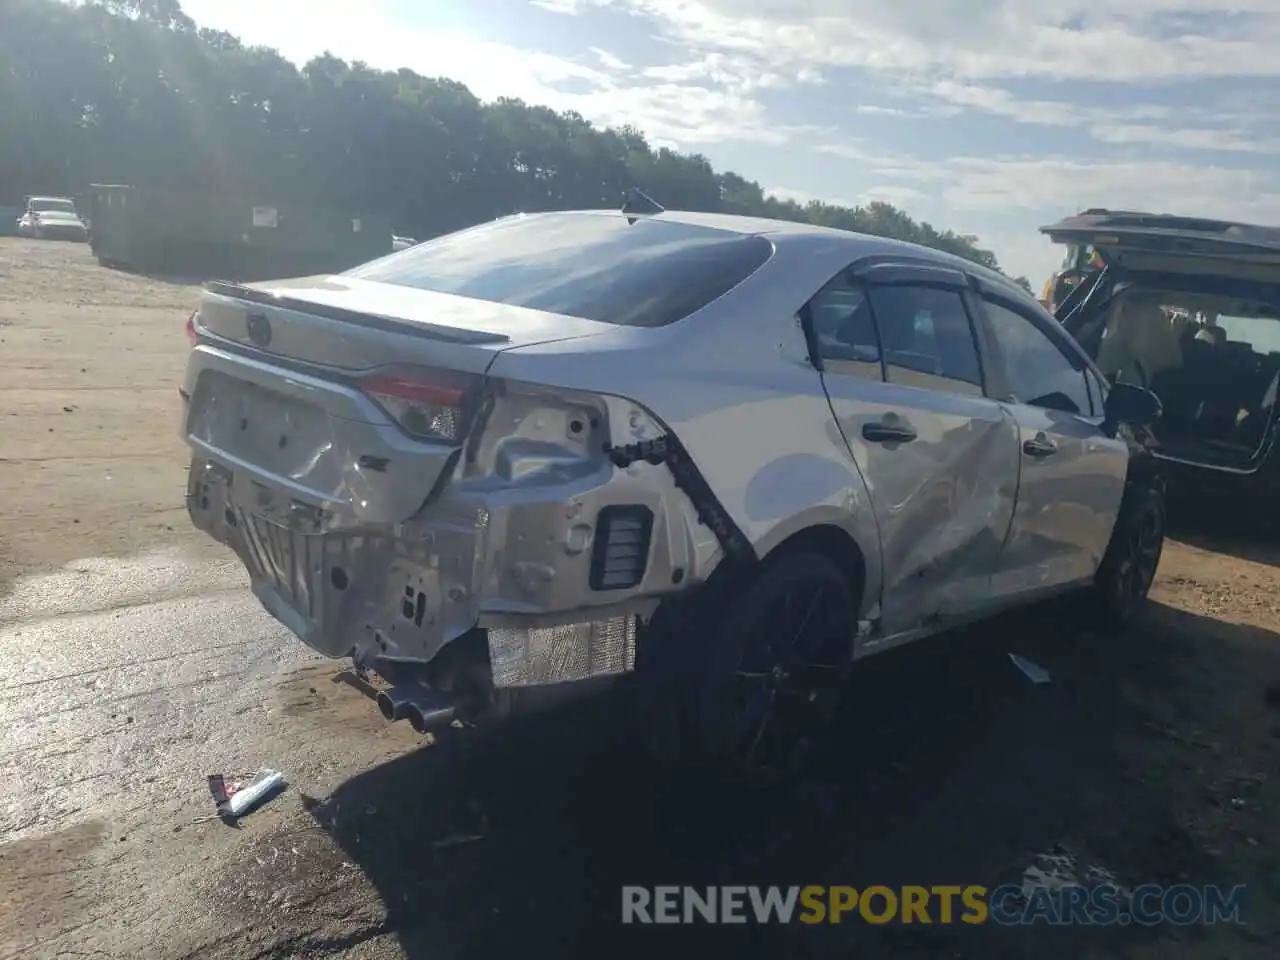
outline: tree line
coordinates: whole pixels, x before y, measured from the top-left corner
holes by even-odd
[[[997,269],[996,257],[975,238],[918,222],[892,205],[879,201],[851,208],[814,201],[805,205],[767,195],[760,185],[731,172],[716,172],[704,156],[652,147],[635,127],[599,129],[574,112],[560,112],[507,97],[484,103],[457,81],[348,63],[326,52],[299,68],[272,49],[246,46],[226,32],[202,28],[183,12],[179,0],[91,0],[75,6],[54,0],[0,0],[0,202],[18,203],[28,193],[80,194],[89,183],[114,183],[326,204],[391,217],[397,232],[423,239],[517,211],[618,206],[627,188],[638,187],[670,209],[725,212],[808,222],[921,243]]]

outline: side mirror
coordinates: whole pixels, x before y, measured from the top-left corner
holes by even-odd
[[[1148,426],[1159,419],[1163,411],[1162,403],[1156,394],[1149,390],[1139,386],[1123,382],[1116,382],[1110,388],[1104,406],[1104,428],[1109,432],[1113,431],[1116,425],[1123,423],[1138,426]]]

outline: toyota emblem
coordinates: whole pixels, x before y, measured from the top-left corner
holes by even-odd
[[[251,341],[259,347],[266,348],[270,343],[272,336],[271,326],[265,314],[259,313],[249,313],[246,318],[247,332]]]

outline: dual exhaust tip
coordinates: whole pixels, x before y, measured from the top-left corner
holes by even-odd
[[[414,731],[421,735],[448,725],[456,718],[457,706],[455,702],[441,693],[422,686],[397,686],[379,692],[376,699],[380,713],[390,722],[407,720]]]

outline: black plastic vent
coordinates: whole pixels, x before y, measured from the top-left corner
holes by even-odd
[[[636,505],[604,507],[598,514],[589,578],[590,588],[597,591],[627,589],[638,585],[644,578],[648,557],[654,516],[648,508]]]

